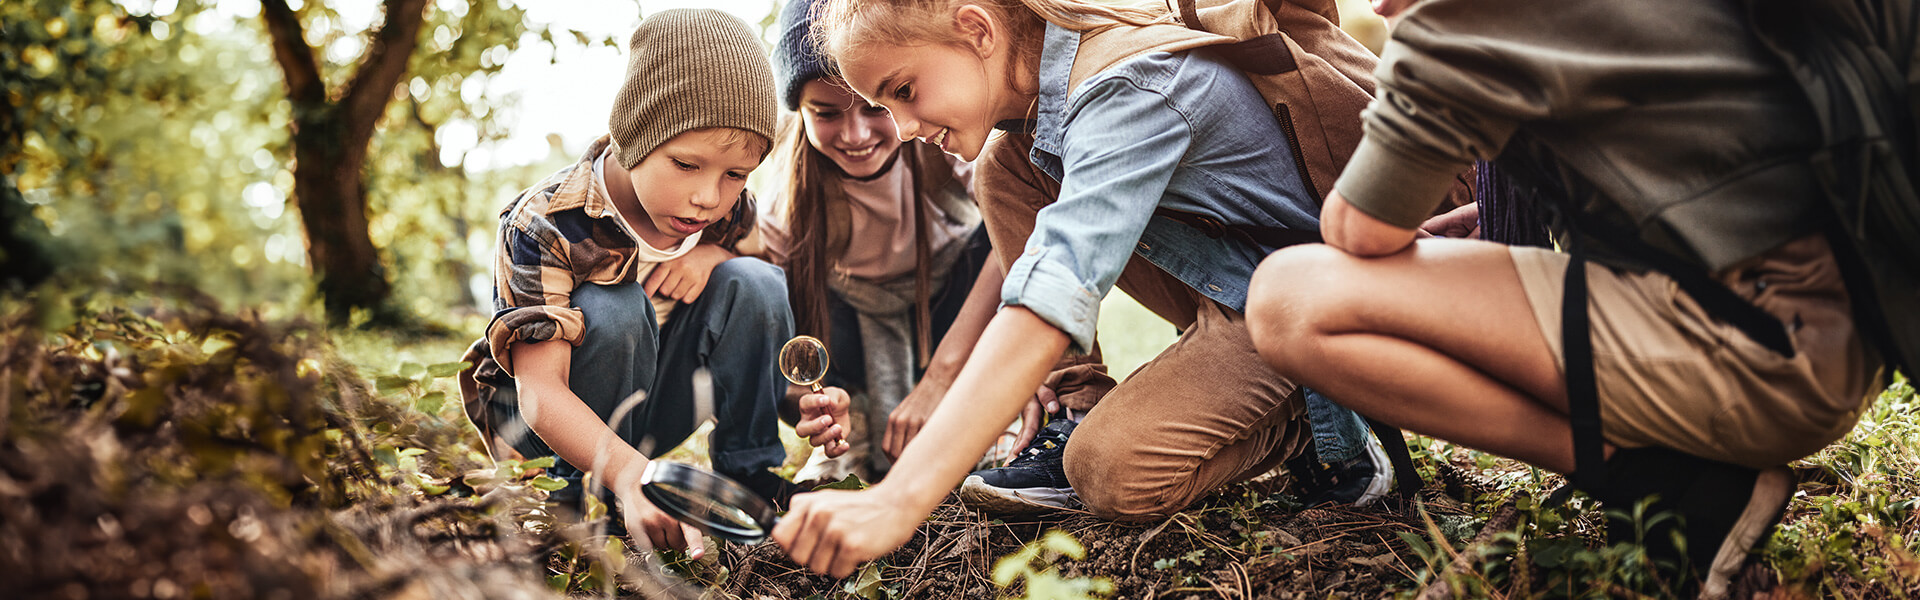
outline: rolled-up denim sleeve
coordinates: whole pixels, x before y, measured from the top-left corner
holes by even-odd
[[[1061,149],[1062,177],[1058,201],[1040,210],[1022,256],[1011,265],[1002,293],[1003,304],[1023,306],[1069,335],[1075,352],[1091,352],[1101,299],[1112,289],[1166,191],[1169,181],[1191,144],[1192,129],[1188,120],[1164,95],[1119,78],[1087,82],[1085,92],[1071,102]]]

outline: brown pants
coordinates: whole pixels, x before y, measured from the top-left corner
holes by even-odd
[[[1303,451],[1311,438],[1306,419],[1304,391],[1267,365],[1254,349],[1243,315],[1204,296],[1135,255],[1119,278],[1118,286],[1143,305],[1183,330],[1178,340],[1103,397],[1074,432],[1066,447],[1064,465],[1067,477],[1090,512],[1108,518],[1143,518],[1177,512],[1220,485],[1261,475]],[[1022,254],[1039,210],[1057,199],[1058,185],[1027,160],[1031,136],[1009,134],[991,143],[976,166],[976,196],[995,251],[1008,266]]]
[[[1709,313],[1665,275],[1592,266],[1587,271],[1594,365],[1605,439],[1621,447],[1664,446],[1701,457],[1762,468],[1805,457],[1848,433],[1866,405],[1886,384],[1880,361],[1855,331],[1848,294],[1825,237],[1814,235],[1794,240],[1722,273],[1719,279],[1739,295],[1783,321],[1797,351],[1793,357],[1781,357]],[[1564,372],[1561,301],[1568,256],[1543,249],[1514,247],[1511,252],[1536,318]]]

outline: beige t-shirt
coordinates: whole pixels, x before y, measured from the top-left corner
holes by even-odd
[[[617,219],[627,233],[637,241],[634,258],[635,280],[644,284],[651,272],[658,264],[681,257],[690,251],[699,241],[704,231],[694,233],[681,241],[677,247],[666,250],[654,248],[626,225],[625,219]],[[593,183],[597,193],[606,198],[612,198],[606,185],[604,163],[611,152],[610,148],[593,161]],[[679,301],[655,294],[649,297],[655,311],[657,324],[664,326],[670,313]]]
[[[889,171],[870,181],[842,179],[843,188],[849,201],[851,242],[845,254],[834,267],[835,272],[870,281],[887,281],[912,273],[915,267],[915,225],[910,212],[916,199],[913,179],[901,164],[895,164]],[[777,264],[785,265],[789,255],[792,237],[786,218],[791,201],[784,189],[773,197],[759,221],[759,227],[769,258]],[[935,204],[929,226],[930,248],[937,250],[965,238],[975,223],[959,222]],[[951,159],[955,174],[971,188],[972,164]]]

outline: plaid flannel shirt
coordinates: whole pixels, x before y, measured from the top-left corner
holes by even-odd
[[[605,137],[590,148],[582,159],[524,191],[502,211],[495,267],[495,314],[482,340],[469,357],[491,356],[506,374],[512,374],[511,347],[517,341],[537,342],[558,339],[578,346],[584,333],[584,317],[571,303],[571,292],[585,284],[609,285],[632,283],[649,274],[656,263],[638,258],[639,241],[595,182],[593,162],[605,147]],[[670,298],[653,297],[657,318],[663,323],[675,302]],[[700,232],[684,241],[683,250],[700,241]]]

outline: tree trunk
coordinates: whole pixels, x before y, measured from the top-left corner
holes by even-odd
[[[300,125],[294,137],[294,196],[306,234],[310,264],[318,279],[318,288],[330,319],[343,323],[354,308],[375,309],[386,303],[391,291],[382,263],[371,241],[364,183],[361,174],[365,152],[352,152],[342,148],[338,125],[311,122]]]
[[[425,19],[426,0],[385,0],[383,18],[348,82],[338,94],[329,94],[311,46],[307,44],[298,15],[284,0],[262,0],[262,17],[272,41],[276,60],[283,72],[294,117],[291,121],[294,155],[295,200],[307,235],[309,257],[330,319],[339,324],[356,308],[385,311],[391,287],[370,237],[365,184],[361,174],[373,132],[407,67]]]

